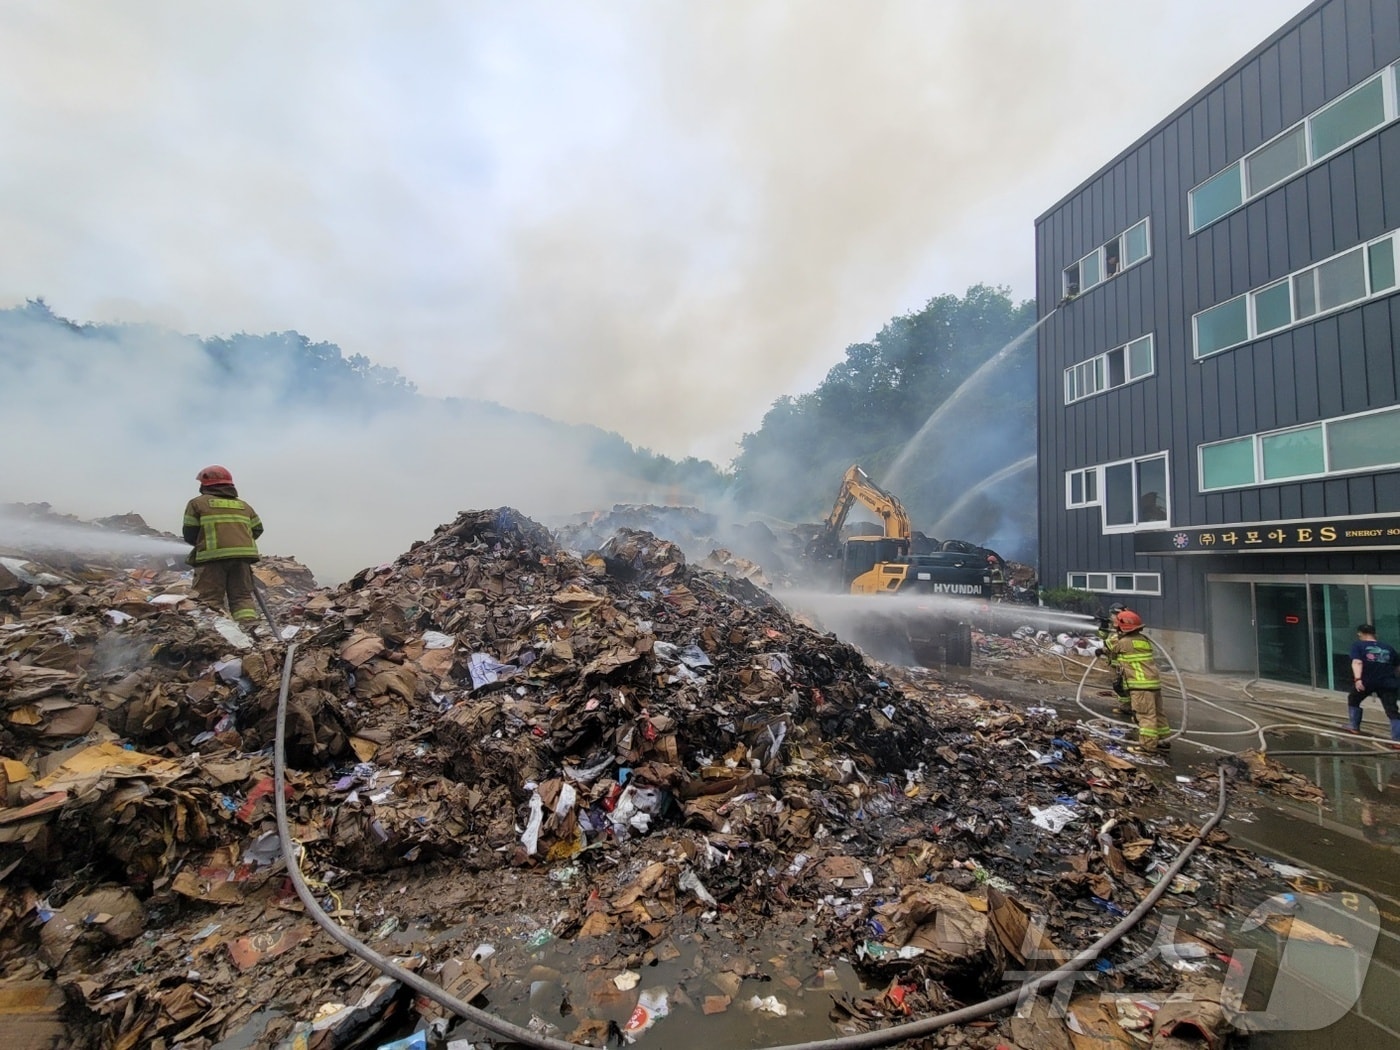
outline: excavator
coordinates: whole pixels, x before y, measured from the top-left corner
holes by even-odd
[[[832,509],[807,546],[807,560],[831,588],[854,595],[882,595],[906,598],[905,602],[885,612],[862,613],[853,629],[857,641],[865,647],[888,652],[901,641],[919,664],[970,666],[972,653],[970,614],[975,599],[992,600],[996,586],[1005,582],[1005,563],[992,551],[956,540],[940,544],[913,531],[908,513],[898,499],[875,483],[859,465],[853,465],[845,474]],[[841,539],[848,515],[857,502],[882,519],[882,535],[854,535]],[[931,601],[935,598],[962,598],[968,602]]]

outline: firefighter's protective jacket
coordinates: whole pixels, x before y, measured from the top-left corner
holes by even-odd
[[[1113,644],[1113,662],[1121,669],[1126,688],[1131,691],[1157,690],[1161,688],[1160,673],[1155,660],[1155,650],[1151,642],[1138,631],[1121,634]]]
[[[251,506],[238,497],[236,488],[230,485],[206,486],[199,496],[190,500],[186,507],[183,522],[183,539],[193,547],[193,564],[197,565],[223,559],[242,559],[255,560],[260,556],[255,541],[263,532],[262,523]]]

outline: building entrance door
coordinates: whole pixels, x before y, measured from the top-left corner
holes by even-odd
[[[1256,638],[1260,678],[1313,685],[1310,654],[1308,614],[1308,587],[1303,584],[1276,584],[1260,583],[1255,585],[1256,615]]]

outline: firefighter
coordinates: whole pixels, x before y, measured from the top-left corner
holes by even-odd
[[[183,522],[183,539],[193,547],[188,563],[195,567],[194,594],[196,599],[219,610],[226,604],[234,620],[247,627],[258,619],[252,565],[260,557],[255,541],[263,533],[263,525],[253,508],[239,497],[229,470],[218,464],[201,469],[196,477],[200,485],[200,495],[190,500],[186,507]]]
[[[1109,671],[1112,677],[1112,687],[1116,697],[1117,714],[1132,714],[1133,710],[1123,678],[1123,669],[1117,664],[1114,644],[1120,635],[1116,617],[1127,608],[1120,602],[1116,602],[1110,606],[1107,616],[1099,618],[1098,636],[1103,644],[1103,654],[1109,666]]]
[[[1138,751],[1150,754],[1170,747],[1170,731],[1163,713],[1160,676],[1155,659],[1155,649],[1151,641],[1142,635],[1143,622],[1140,616],[1132,610],[1125,609],[1116,616],[1118,636],[1113,645],[1116,663],[1121,669],[1139,727]]]

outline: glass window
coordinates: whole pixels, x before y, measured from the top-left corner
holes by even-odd
[[[1245,167],[1249,195],[1257,194],[1281,182],[1307,165],[1305,125],[1299,125],[1245,159]]]
[[[1126,381],[1125,354],[1125,348],[1120,347],[1109,351],[1106,355],[1107,367],[1107,387],[1112,388],[1124,385]]]
[[[1079,472],[1071,472],[1069,479],[1070,486],[1069,501],[1072,506],[1076,506],[1083,503],[1083,475]]]
[[[1154,368],[1152,336],[1146,336],[1128,344],[1127,348],[1128,356],[1128,377],[1130,381],[1145,377],[1153,373]]]
[[[1375,294],[1396,286],[1396,275],[1395,238],[1388,238],[1372,244],[1368,247],[1371,279],[1371,293]]]
[[[1322,426],[1318,425],[1259,437],[1263,463],[1263,480],[1278,480],[1324,473],[1323,439]]]
[[[1255,465],[1254,438],[1250,436],[1236,440],[1201,446],[1201,490],[1212,490],[1253,484],[1256,480]]]
[[[1192,230],[1198,230],[1222,217],[1243,204],[1243,190],[1240,166],[1238,162],[1209,179],[1190,192],[1190,204]]]
[[[1082,290],[1087,290],[1102,281],[1100,265],[1100,252],[1096,250],[1080,260],[1080,266],[1081,286]]]
[[[1069,576],[1069,587],[1084,590],[1088,590],[1088,583],[1087,574],[1081,573],[1071,573]]]
[[[1130,591],[1134,590],[1134,576],[1129,574],[1127,575],[1114,575],[1112,583],[1114,591]]]
[[[1316,159],[1325,155],[1383,124],[1385,120],[1383,82],[1378,78],[1330,104],[1311,118],[1312,156]]]
[[[1293,288],[1296,319],[1301,320],[1311,316],[1317,312],[1316,277],[1315,269],[1293,276]]]
[[[1106,573],[1088,573],[1089,589],[1094,590],[1106,591],[1109,590],[1109,575]]]
[[[1145,219],[1126,231],[1122,238],[1123,267],[1130,266],[1146,258],[1149,254],[1148,223]]]
[[[1097,484],[1097,469],[1092,469],[1084,472],[1085,484],[1085,498],[1087,503],[1097,503],[1098,499]]]
[[[1063,275],[1063,293],[1067,296],[1075,296],[1081,292],[1079,270],[1079,266],[1077,262],[1064,270]]]
[[[1378,638],[1385,639],[1400,638],[1400,587],[1388,585],[1371,585],[1370,590],[1371,611],[1369,620],[1377,629]]]
[[[1400,408],[1326,423],[1329,471],[1342,471],[1400,463]]]
[[[1168,521],[1167,469],[1165,457],[1156,457],[1137,462],[1138,522]]]
[[[1202,357],[1248,340],[1247,296],[1241,296],[1195,315],[1197,356]]]
[[[1253,294],[1253,302],[1256,334],[1261,334],[1285,327],[1292,323],[1292,316],[1289,280],[1284,280]]]
[[[1367,295],[1362,250],[1358,248],[1318,266],[1318,308],[1325,311],[1363,298]]]
[[[1155,594],[1160,593],[1161,587],[1160,578],[1160,574],[1137,574],[1135,578],[1135,588],[1138,592]]]
[[[1136,521],[1134,498],[1134,464],[1130,462],[1105,467],[1103,471],[1105,480],[1104,505],[1104,522],[1106,526],[1133,525]]]

